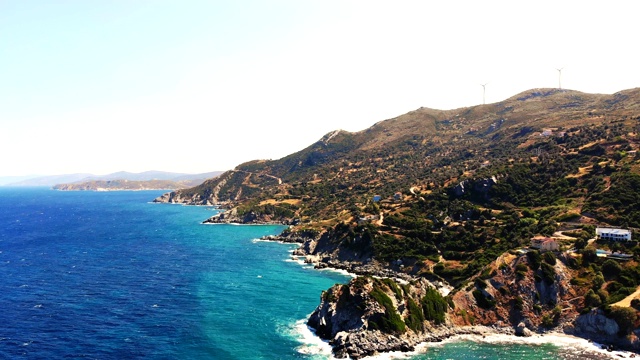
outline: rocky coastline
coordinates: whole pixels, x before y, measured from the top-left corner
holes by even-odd
[[[308,320],[308,325],[315,330],[316,334],[330,343],[335,357],[357,359],[377,354],[396,351],[411,352],[422,343],[436,343],[455,336],[466,335],[486,336],[495,334],[527,337],[546,334],[550,331],[586,339],[601,344],[608,350],[618,349],[640,353],[640,343],[637,336],[622,338],[618,336],[619,328],[615,321],[607,317],[600,309],[584,314],[573,312],[564,316],[551,328],[541,326],[541,315],[530,311],[521,313],[513,319],[505,305],[498,305],[495,309],[485,310],[478,307],[469,290],[457,290],[456,296],[451,296],[454,305],[447,311],[445,323],[437,324],[424,320],[422,329],[414,330],[409,329],[402,333],[392,333],[369,327],[386,311],[366,293],[371,288],[347,302],[353,308],[368,309],[368,316],[342,307],[344,298],[340,293],[361,279],[392,279],[395,284],[409,292],[404,294],[405,299],[396,299],[391,287],[386,289],[387,296],[393,300],[393,311],[405,318],[410,315],[407,309],[408,297],[418,304],[425,289],[434,288],[445,296],[454,288],[436,278],[430,281],[423,277],[415,276],[407,271],[411,264],[384,264],[377,261],[371,254],[355,252],[339,245],[335,240],[335,234],[328,232],[297,232],[290,227],[278,235],[265,236],[261,240],[300,244],[291,254],[318,269],[331,268],[359,276],[346,285],[337,285],[322,294],[320,304]],[[208,224],[298,225],[297,219],[278,219],[251,212],[239,215],[237,209],[228,204],[221,205],[228,209],[202,222]],[[534,290],[551,300],[559,302],[565,297],[573,294],[568,284],[570,279],[557,275],[557,284],[541,288],[533,283],[533,274],[530,282],[522,282],[518,288],[529,291]],[[481,292],[490,298],[499,298],[498,291],[505,284],[514,280],[507,270],[506,277],[498,277],[486,282],[492,285]],[[460,318],[461,311],[477,317],[474,324]],[[563,274],[562,265],[557,265],[559,274]],[[174,202],[166,197],[163,202]],[[355,293],[362,290],[350,289]],[[509,266],[514,267],[518,260]],[[531,303],[524,306],[531,308]]]
[[[409,298],[418,304],[425,288],[433,288],[446,295],[453,289],[440,281],[431,281],[392,269],[371,259],[360,261],[347,258],[334,248],[333,252],[323,246],[323,236],[301,236],[292,232],[286,232],[280,235],[268,236],[262,240],[301,244],[292,254],[319,269],[328,268],[345,271],[372,280],[361,288],[363,281],[356,278],[346,285],[337,285],[322,294],[320,304],[308,320],[308,325],[315,330],[316,334],[331,343],[334,357],[356,359],[381,353],[397,351],[413,352],[420,343],[436,343],[455,336],[466,335],[488,336],[497,334],[523,337],[544,336],[550,332],[572,336],[603,344],[603,348],[610,351],[615,349],[636,352],[640,351],[640,345],[636,337],[618,337],[619,328],[615,320],[607,317],[600,309],[584,314],[573,313],[563,317],[551,328],[541,326],[541,317],[529,312],[513,317],[482,316],[483,311],[475,303],[469,304],[458,299],[470,297],[470,291],[459,290],[452,298],[456,303],[447,312],[445,322],[438,325],[424,320],[424,328],[415,331],[408,329],[402,333],[391,333],[372,328],[371,323],[387,311],[368,295],[377,279],[392,279],[397,287],[403,288],[404,298],[398,298],[391,286],[384,289],[393,303],[395,311],[406,319],[408,315],[407,302]],[[538,289],[543,295],[559,297],[570,290],[562,287],[568,284],[568,280],[546,289]],[[459,318],[460,311],[478,315],[475,324],[466,323]],[[498,308],[487,312],[503,313],[506,309]],[[365,309],[365,313],[356,309]]]

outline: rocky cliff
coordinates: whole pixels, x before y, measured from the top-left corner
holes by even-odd
[[[436,342],[448,337],[460,334],[481,334],[496,332],[526,336],[551,330],[564,332],[634,351],[640,350],[640,343],[634,333],[622,335],[617,320],[596,309],[579,315],[584,308],[584,289],[571,285],[571,280],[578,276],[577,272],[566,265],[567,259],[561,257],[554,261],[548,255],[543,261],[534,251],[534,255],[506,253],[486,268],[483,272],[449,294],[446,288],[435,289],[434,283],[422,277],[412,277],[410,281],[386,278],[359,277],[344,285],[336,285],[322,294],[320,304],[307,321],[319,336],[331,342],[335,357],[358,358],[388,351],[411,351],[420,342]]]
[[[514,331],[508,328],[491,326],[458,326],[453,323],[451,317],[451,305],[435,288],[430,282],[424,279],[417,279],[411,282],[397,281],[386,278],[359,277],[346,285],[336,285],[322,294],[322,302],[308,320],[308,325],[313,328],[319,336],[330,341],[335,357],[356,359],[384,352],[397,351],[413,351],[416,345],[422,342],[438,342],[455,335],[470,334],[503,333],[511,335]]]

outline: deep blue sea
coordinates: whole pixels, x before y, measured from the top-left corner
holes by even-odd
[[[318,306],[321,291],[349,279],[346,275],[330,271],[318,271],[292,260],[290,253],[296,246],[256,240],[262,236],[280,233],[282,226],[202,225],[201,221],[218,211],[212,208],[149,203],[162,191],[122,192],[63,192],[40,188],[0,188],[0,359],[297,359],[326,358],[327,349],[304,327],[304,319]],[[572,358],[570,354],[551,344],[513,344],[503,345],[458,341],[432,347],[416,359],[549,359]]]

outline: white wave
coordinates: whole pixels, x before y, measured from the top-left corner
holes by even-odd
[[[561,349],[568,350],[574,350],[579,353],[596,354],[605,358],[633,358],[637,355],[633,353],[624,351],[608,351],[602,348],[600,344],[581,338],[561,333],[549,333],[547,334],[537,334],[530,337],[520,337],[512,335],[500,334],[472,335],[460,335],[454,336],[437,343],[421,343],[416,348],[416,353],[422,353],[427,352],[429,348],[443,346],[447,344],[466,340],[480,343],[499,344],[503,344],[507,345],[511,344],[534,345],[552,344]]]
[[[358,275],[353,273],[348,272],[347,270],[332,268],[328,267],[328,268],[317,269],[317,270],[322,271],[333,272],[337,273],[354,278],[358,277]]]
[[[331,352],[332,348],[330,344],[316,335],[314,331],[306,325],[306,319],[296,321],[291,333],[295,340],[302,344],[295,349],[301,354],[310,355],[314,359],[334,359]]]

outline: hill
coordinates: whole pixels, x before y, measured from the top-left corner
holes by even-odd
[[[92,186],[90,182],[101,181],[111,181],[115,180],[122,181],[167,181],[179,183],[166,187],[154,187],[154,189],[176,189],[195,186],[201,183],[205,180],[220,175],[223,171],[218,171],[199,174],[191,174],[156,171],[149,171],[138,173],[134,173],[123,171],[104,175],[97,175],[85,173],[69,174],[46,176],[41,176],[29,178],[23,178],[19,181],[9,182],[3,186],[45,186],[52,187],[58,185],[71,188],[69,184],[85,183],[84,187],[88,188]]]
[[[65,184],[58,184],[52,187],[55,190],[70,191],[104,191],[127,190],[170,190],[186,188],[194,186],[204,181],[204,179],[196,180],[187,181],[155,180],[138,181],[120,180],[96,180]]]
[[[89,177],[77,182],[62,184],[56,184],[52,189],[68,191],[98,191],[121,190],[162,190],[183,189],[199,185],[209,178],[213,178],[221,174],[222,171],[199,174],[188,174],[152,171],[137,173],[119,172],[101,176],[99,180],[94,180],[94,177]]]
[[[333,131],[303,150],[277,160],[250,161],[196,187],[166,194],[155,201],[195,204],[223,204],[228,210],[206,222],[279,223],[292,225],[279,239],[303,243],[295,254],[320,267],[338,267],[358,274],[402,279],[413,286],[397,292],[393,285],[355,279],[348,288],[338,287],[326,293],[311,325],[337,323],[352,335],[345,337],[332,329],[315,327],[333,342],[337,354],[358,357],[367,344],[378,344],[376,334],[407,334],[385,350],[407,349],[407,335],[422,333],[423,326],[439,325],[422,318],[439,300],[431,298],[412,317],[410,302],[421,304],[427,290],[419,282],[440,283],[447,301],[445,323],[449,326],[501,324],[506,327],[542,331],[553,327],[638,350],[640,345],[632,330],[637,328],[637,308],[613,306],[640,287],[640,249],[636,241],[620,242],[595,241],[595,226],[628,228],[637,240],[640,226],[640,157],[635,156],[640,145],[640,88],[607,95],[555,89],[532,89],[497,103],[445,111],[423,108],[380,122],[361,132]],[[552,237],[561,245],[548,256],[528,248],[534,236]],[[626,259],[601,257],[597,251],[624,252]],[[376,309],[365,318],[360,309]]]
[[[509,200],[508,188],[519,175],[538,180],[535,184],[542,184],[543,173],[553,170],[559,173],[548,175],[573,184],[596,175],[592,170],[598,155],[602,157],[595,167],[598,172],[606,163],[610,166],[627,164],[626,173],[636,173],[634,151],[637,147],[636,131],[640,109],[638,88],[609,95],[587,94],[575,91],[551,89],[536,89],[521,93],[502,102],[446,111],[421,108],[395,118],[379,122],[366,130],[355,133],[338,130],[328,134],[307,148],[278,160],[258,160],[245,163],[200,186],[167,194],[161,201],[181,202],[195,204],[224,203],[259,212],[261,204],[292,210],[303,222],[321,220],[334,225],[371,205],[374,194],[389,202],[398,191],[404,201],[412,202],[417,194],[446,194],[461,182],[498,176],[510,179],[492,199],[492,203],[505,202],[514,205],[539,205],[557,200],[559,194],[530,199],[532,191]],[[612,159],[624,155],[625,159]]]

